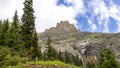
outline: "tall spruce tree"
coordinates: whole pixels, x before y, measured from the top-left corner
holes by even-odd
[[[33,43],[36,41],[37,43],[38,41],[33,39],[36,39],[34,37],[38,38],[36,37],[38,36],[34,36],[35,32],[36,32],[35,29],[35,19],[33,5],[33,0],[24,0],[26,1],[22,4],[24,4],[24,9],[23,7],[24,14],[22,15],[22,19],[21,19],[23,24],[21,28],[21,33],[23,38],[24,44],[25,47],[27,52],[27,56],[29,56],[29,58],[32,58],[31,54],[34,52],[36,52],[32,50],[37,49],[37,45]]]
[[[31,55],[31,57],[34,61],[37,57],[39,61],[40,60],[42,59],[42,53],[39,47],[38,46],[38,39],[37,34],[38,33],[34,32],[33,42],[34,44],[34,48]]]
[[[18,17],[17,12],[16,10],[13,18],[13,22],[12,22],[10,27],[9,28],[8,32],[7,33],[6,41],[5,41],[8,46],[13,48],[17,51],[19,52],[23,51],[24,48],[22,38],[20,34],[19,20]]]

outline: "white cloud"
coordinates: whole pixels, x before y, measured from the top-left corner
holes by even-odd
[[[110,22],[106,21],[104,23],[104,27],[103,32],[105,33],[109,33],[109,28],[108,23]]]
[[[90,5],[91,9],[92,7],[95,14],[96,15],[101,15],[97,17],[100,19],[98,19],[98,23],[101,28],[103,24],[104,25],[103,32],[109,32],[108,23],[109,17],[108,8],[105,4],[103,0],[95,0],[91,1]]]
[[[98,28],[97,27],[94,23],[93,24],[91,20],[88,20],[88,22],[90,26],[89,30],[93,32],[96,32],[94,31]]]
[[[99,26],[103,27],[101,26],[105,27],[103,28],[103,32],[109,32],[109,25],[107,25],[111,22],[109,22],[109,17],[111,17],[116,20],[120,22],[120,11],[119,6],[116,6],[118,5],[114,4],[112,0],[108,3],[111,5],[108,6],[107,7],[104,1],[105,0],[92,0],[90,4],[89,2],[89,5],[92,9],[93,7],[93,10],[95,14],[95,15],[99,15],[98,18],[99,18],[98,21]],[[111,23],[116,23],[117,22],[113,22]],[[119,26],[118,29],[119,31]]]
[[[75,16],[77,16],[79,14],[85,14],[86,10],[84,3],[84,0],[65,0],[65,2],[69,4],[70,3],[71,3],[73,8],[75,11]]]
[[[15,10],[18,10],[18,15],[20,15],[21,17],[22,12],[23,4],[22,4],[24,0],[6,0],[8,1],[4,0],[0,0],[0,7],[1,5],[0,10],[0,19],[4,19],[9,18],[11,22],[13,16],[15,12]]]

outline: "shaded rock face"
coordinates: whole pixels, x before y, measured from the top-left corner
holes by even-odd
[[[44,52],[46,45],[47,38],[49,35],[52,40],[52,44],[51,45],[59,51],[63,51],[63,52],[67,50],[69,52],[75,55],[79,55],[81,58],[85,57],[89,57],[93,56],[93,55],[97,57],[99,53],[100,48],[110,48],[113,52],[115,55],[117,60],[120,61],[120,33],[112,34],[98,33],[82,32],[81,32],[77,29],[76,29],[74,25],[69,23],[68,21],[62,21],[59,23],[57,23],[56,27],[51,27],[53,28],[48,29],[42,33],[39,33],[38,36],[39,46],[43,47],[42,48],[42,52],[43,50]]]

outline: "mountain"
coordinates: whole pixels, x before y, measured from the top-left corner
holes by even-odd
[[[114,53],[117,60],[120,61],[120,33],[96,33],[86,32],[82,32],[76,28],[73,24],[71,24],[67,21],[62,21],[59,23],[57,23],[56,27],[54,27],[47,29],[43,32],[42,33],[38,33],[39,44],[40,48],[41,46],[42,52],[46,49],[45,46],[46,48],[46,43],[48,36],[52,39],[52,43],[51,45],[58,51],[63,51],[61,52],[67,51],[75,55],[79,55],[82,60],[83,61],[85,62],[92,61],[94,62],[98,56],[100,49],[100,48],[107,49],[105,48],[110,48],[113,52]],[[89,59],[90,60],[85,60],[85,59]]]

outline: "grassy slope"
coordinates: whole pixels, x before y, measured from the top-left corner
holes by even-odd
[[[51,66],[55,66],[58,68],[60,67],[68,68],[69,67],[69,68],[82,68],[82,67],[78,67],[71,64],[66,64],[60,61],[36,61],[36,62],[29,62],[25,64],[19,64],[19,65],[15,66],[14,67],[12,66],[12,67],[10,66],[8,68],[22,68],[25,67],[25,68],[29,68],[29,67],[36,68],[35,66],[37,66],[38,68],[46,67],[47,66],[49,68],[50,67],[51,68]],[[32,67],[34,65],[34,67]],[[43,66],[41,67],[41,66]],[[39,66],[40,65],[40,66]]]

